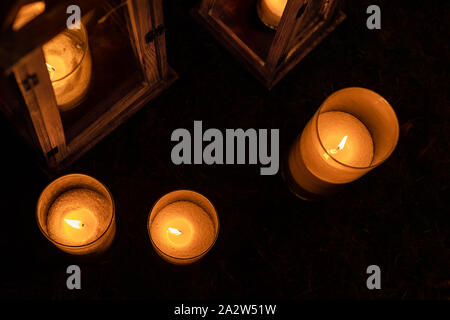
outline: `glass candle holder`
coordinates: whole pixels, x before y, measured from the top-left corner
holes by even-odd
[[[306,126],[291,148],[283,170],[284,177],[292,192],[304,200],[315,200],[335,192],[343,185],[359,178],[385,161],[392,153],[397,145],[399,134],[399,126],[396,114],[391,106],[383,97],[368,89],[354,87],[337,91],[327,98]]]
[[[193,263],[203,257],[212,247],[217,239],[219,228],[219,221],[217,213],[212,203],[204,196],[196,192],[188,190],[180,190],[169,193],[158,200],[153,207],[149,215],[147,224],[149,236],[152,244],[156,252],[165,260],[171,263],[180,265]]]
[[[258,0],[257,7],[257,12],[260,19],[264,24],[270,28],[275,30],[277,29],[284,11],[288,0]]]
[[[115,208],[112,196],[107,188],[97,180],[89,176],[81,174],[69,174],[55,180],[46,187],[41,194],[38,201],[36,214],[39,227],[45,237],[61,250],[70,254],[79,255],[98,254],[103,252],[110,246],[114,239],[116,227],[115,222]]]
[[[60,111],[66,111],[74,108],[82,102],[88,91],[91,79],[92,67],[92,61],[89,48],[87,32],[83,24],[81,23],[81,29],[66,29],[48,42],[43,46],[43,50],[47,67],[56,99],[57,104]]]

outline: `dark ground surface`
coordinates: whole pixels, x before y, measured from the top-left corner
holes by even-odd
[[[2,119],[0,130],[2,143],[2,189],[0,231],[1,263],[0,296],[6,298],[75,299],[224,299],[257,298],[280,299],[347,298],[448,299],[450,295],[448,172],[449,156],[449,26],[450,10],[448,1],[376,1],[382,7],[382,31],[370,31],[365,28],[366,8],[372,1],[346,1],[347,20],[270,92],[263,87],[202,27],[188,13],[197,1],[169,1],[165,2],[169,62],[181,77],[171,88],[125,123],[63,173],[82,172],[98,178],[110,188],[116,201],[118,231],[114,244],[105,256],[93,262],[80,264],[83,274],[83,290],[75,292],[66,289],[66,266],[78,262],[56,249],[42,236],[35,221],[34,210],[38,196],[50,180],[35,165],[25,147]],[[280,176],[259,176],[259,166],[174,166],[170,159],[172,131],[177,128],[193,129],[193,120],[203,120],[203,128],[280,128],[281,152],[287,148],[325,98],[334,91],[349,86],[362,86],[376,91],[390,101],[397,113],[402,130],[398,148],[387,162],[350,186],[338,196],[323,202],[310,203],[297,199],[287,189]],[[220,215],[221,229],[217,244],[204,259],[190,266],[176,267],[163,262],[151,247],[146,228],[147,215],[154,202],[165,193],[181,188],[189,188],[205,194],[215,205]],[[366,267],[372,264],[380,265],[382,272],[382,290],[370,291],[366,288]],[[157,118],[152,117],[152,107],[157,109]]]

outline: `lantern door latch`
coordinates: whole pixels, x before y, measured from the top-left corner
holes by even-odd
[[[28,91],[39,83],[39,81],[37,76],[34,72],[34,74],[29,75],[21,82],[23,87],[25,91]]]
[[[155,28],[150,31],[145,35],[145,39],[146,43],[149,43],[154,41],[156,37],[162,35],[165,30],[165,26],[163,25],[159,25],[159,26]]]

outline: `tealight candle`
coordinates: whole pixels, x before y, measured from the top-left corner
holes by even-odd
[[[158,200],[149,214],[148,223],[148,231],[153,247],[160,256],[167,261],[174,264],[187,264],[195,262],[205,255],[211,249],[217,238],[219,227],[219,220],[215,209],[209,200],[199,193],[187,190],[181,190],[169,193]]]
[[[386,160],[394,150],[398,142],[399,128],[398,122],[395,112],[387,101],[375,92],[362,88],[348,88],[336,92],[328,97],[307,125],[290,150],[283,173],[292,191],[301,198],[312,200],[331,193],[335,191],[341,186],[359,178]]]
[[[262,22],[269,27],[273,29],[277,29],[284,11],[288,0],[258,0],[257,10],[258,14]]]
[[[60,249],[68,253],[82,255],[100,253],[108,248],[114,239],[115,231],[114,206],[112,197],[106,187],[94,178],[79,174],[71,174],[59,178],[46,187],[39,198],[37,208],[37,218],[40,229],[47,238]]]

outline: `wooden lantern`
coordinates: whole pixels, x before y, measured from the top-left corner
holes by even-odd
[[[194,10],[194,15],[212,32],[214,36],[244,64],[269,90],[277,83],[302,59],[345,19],[345,14],[340,11],[340,0],[202,0],[200,6]],[[278,2],[282,4],[287,3],[281,14],[278,24],[271,22],[270,12],[268,19],[264,19],[265,2]]]
[[[30,144],[42,154],[45,166],[53,171],[64,168],[84,153],[140,108],[167,88],[178,77],[167,63],[162,4],[162,0],[76,0],[14,1],[8,0],[0,5],[1,40],[0,45],[0,106],[3,112]],[[70,14],[66,12],[71,5],[77,5],[81,10],[81,27],[78,35],[65,26]],[[73,65],[65,65],[65,60],[70,60]]]

